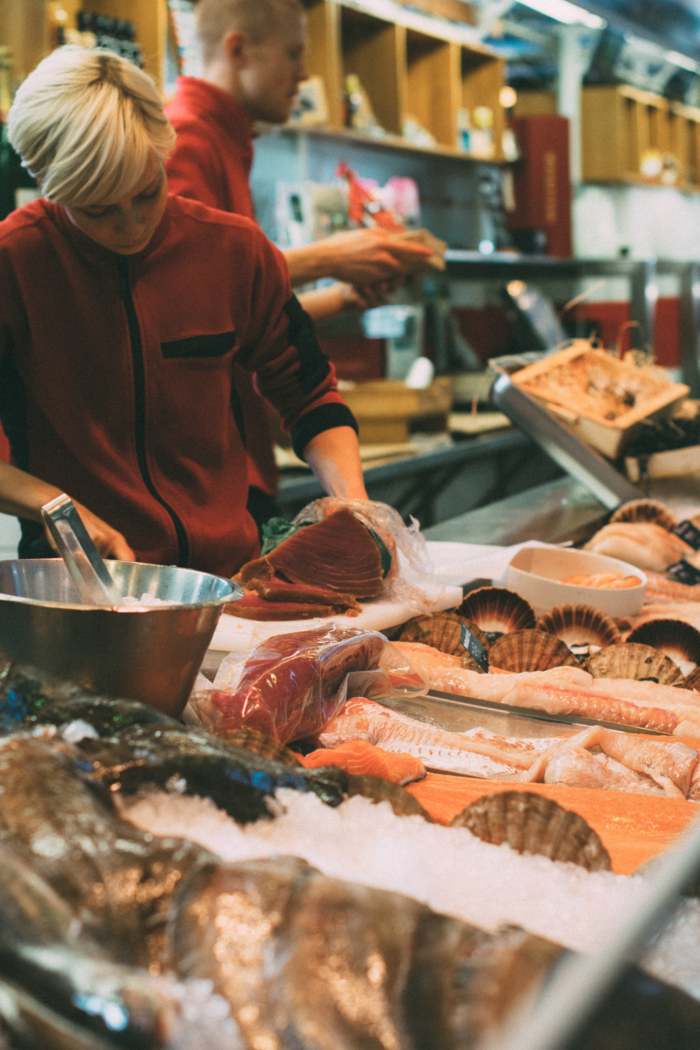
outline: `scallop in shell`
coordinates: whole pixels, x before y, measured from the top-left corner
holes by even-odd
[[[373,776],[347,774],[347,783],[346,792],[347,796],[361,795],[376,803],[388,801],[395,815],[400,816],[411,816],[418,815],[428,822],[433,823],[432,818],[417,800],[407,791],[397,784]]]
[[[680,684],[682,688],[700,692],[700,667],[698,667],[689,674],[686,677]]]
[[[643,680],[653,680],[661,684],[676,685],[681,683],[684,676],[674,662],[664,653],[648,645],[628,642],[609,646],[588,657],[585,663],[585,668],[595,679],[604,677]]]
[[[627,502],[618,508],[610,518],[610,523],[621,522],[653,522],[670,531],[678,522],[667,506],[660,501],[651,499],[639,499]]]
[[[484,633],[474,624],[452,612],[443,612],[435,614],[415,617],[405,623],[395,639],[401,641],[413,641],[429,645],[442,652],[459,656],[463,667],[484,674],[484,670],[472,656],[462,642],[463,627],[466,626],[487,652],[490,645]]]
[[[537,793],[524,791],[503,791],[483,796],[470,804],[450,822],[452,827],[465,827],[481,840],[498,845],[504,842],[519,853],[540,854],[552,860],[577,864],[589,871],[611,870],[610,857],[599,837],[583,818],[576,813],[565,809],[553,800]]]
[[[273,738],[253,729],[244,727],[223,732],[218,737],[232,746],[249,751],[261,757],[290,766],[300,767],[301,764],[293,751],[281,744]]]
[[[581,656],[621,641],[621,634],[613,619],[594,607],[583,604],[565,604],[551,609],[539,619],[535,628],[549,633],[563,641],[575,655]]]
[[[493,643],[489,653],[489,664],[502,670],[517,672],[525,672],[543,670],[564,665],[578,666],[578,660],[564,642],[552,635],[540,630],[529,629],[514,632],[503,636]]]
[[[406,622],[397,636],[397,640],[418,642],[429,645],[442,652],[461,657],[464,668],[481,672],[483,670],[471,656],[462,642],[463,626],[467,628],[487,652],[490,645],[485,635],[477,625],[452,612],[441,612],[431,615],[417,616]]]
[[[651,646],[667,655],[680,669],[683,675],[687,676],[700,665],[700,631],[692,625],[684,621],[672,619],[657,619],[647,621],[635,628],[627,638],[627,643],[639,643]]]
[[[493,587],[482,587],[468,594],[460,606],[456,609],[457,614],[476,624],[491,642],[502,635],[521,630],[534,628],[536,621],[535,613],[529,603],[517,593],[505,588]]]

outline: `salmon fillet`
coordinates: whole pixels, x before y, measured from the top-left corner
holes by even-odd
[[[307,770],[328,766],[337,766],[352,775],[362,775],[376,777],[401,785],[421,779],[427,774],[421,759],[407,753],[391,752],[376,746],[365,740],[358,739],[344,742],[333,749],[321,748],[305,756],[298,756],[301,762]]]

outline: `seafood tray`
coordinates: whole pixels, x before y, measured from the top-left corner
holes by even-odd
[[[667,417],[688,395],[691,389],[687,385],[671,383],[658,368],[639,367],[624,359],[617,359],[604,350],[593,348],[587,340],[576,340],[573,345],[512,373],[513,382],[525,393],[542,404],[559,419],[571,432],[610,459],[615,459],[639,428],[643,420]]]
[[[579,481],[608,509],[613,510],[623,503],[639,498],[642,494],[600,454],[568,426],[550,412],[536,399],[516,385],[512,376],[505,371],[496,379],[491,392],[492,401],[512,420],[514,424],[534,441],[572,477]]]

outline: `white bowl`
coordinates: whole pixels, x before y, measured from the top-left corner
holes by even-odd
[[[630,617],[638,614],[645,599],[647,577],[640,569],[617,559],[588,552],[554,546],[540,547],[523,548],[514,555],[501,582],[506,587],[518,593],[530,603],[538,617],[553,607],[563,604],[588,604],[613,617]],[[599,573],[612,571],[637,576],[640,585],[623,589],[611,589],[571,585],[560,582],[562,578],[574,575]]]

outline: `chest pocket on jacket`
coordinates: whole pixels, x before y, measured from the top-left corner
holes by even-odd
[[[235,331],[225,332],[225,333],[197,335],[184,339],[161,343],[162,353],[165,358],[211,358],[222,357],[235,346]]]

